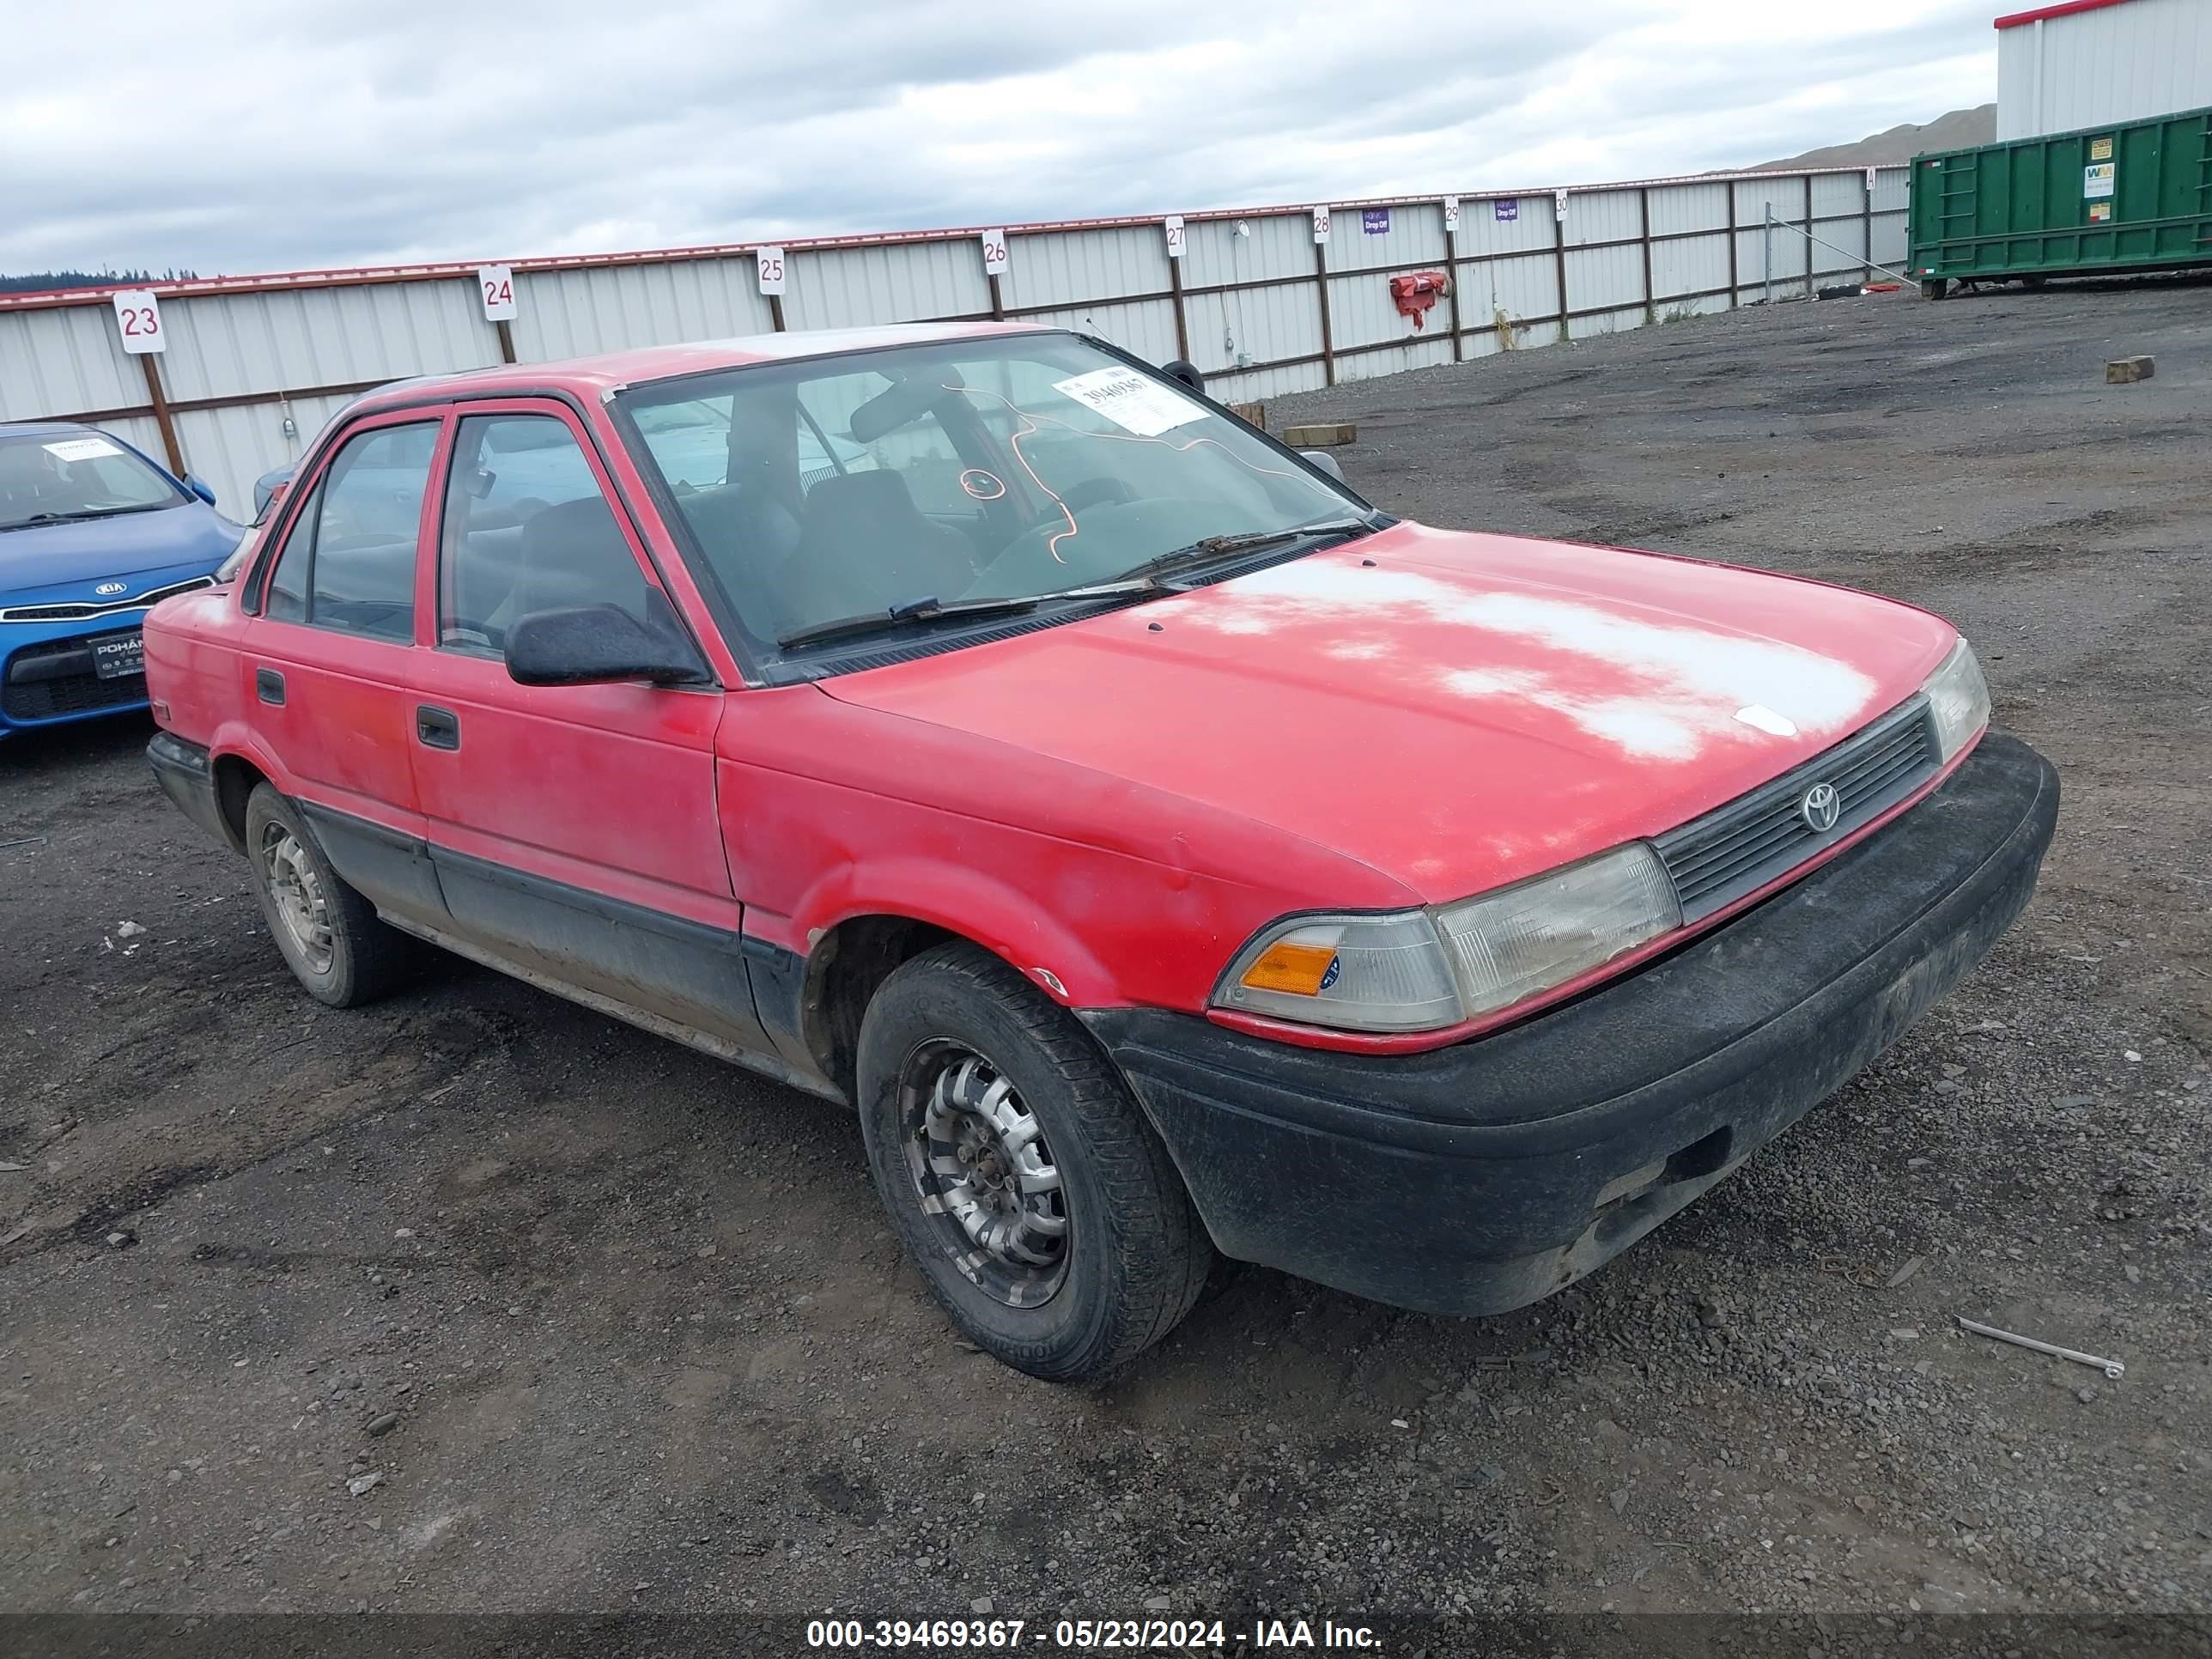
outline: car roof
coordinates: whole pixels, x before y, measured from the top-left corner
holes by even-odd
[[[81,422],[58,421],[33,421],[15,422],[0,422],[0,436],[41,435],[88,432],[95,429]]]
[[[357,408],[418,402],[449,392],[479,397],[509,391],[519,395],[552,388],[594,398],[624,387],[686,375],[763,363],[989,336],[1054,331],[1039,325],[977,320],[781,332],[629,349],[545,362],[504,364],[480,369],[413,378],[379,387],[360,398]]]

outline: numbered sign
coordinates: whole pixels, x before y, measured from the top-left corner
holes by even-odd
[[[987,276],[1002,276],[1008,270],[1009,259],[1006,234],[1002,228],[983,231],[981,239],[984,266]]]
[[[1168,216],[1164,222],[1167,254],[1172,259],[1178,259],[1184,256],[1186,236],[1184,221],[1181,216]]]
[[[1563,189],[1553,191],[1555,220],[1564,222],[1567,216],[1568,191]]]
[[[1460,228],[1460,205],[1457,197],[1446,197],[1443,201],[1443,226],[1447,234],[1455,234]]]
[[[1310,209],[1312,225],[1312,240],[1317,245],[1327,243],[1330,238],[1331,223],[1330,209],[1324,204]]]
[[[1869,166],[1865,170],[1866,190],[1869,196],[1872,196],[1877,190],[1879,167]]]
[[[501,264],[480,267],[477,272],[479,293],[486,319],[492,321],[514,319],[518,314],[511,268]]]
[[[765,246],[757,249],[757,264],[758,290],[763,295],[780,295],[785,292],[785,250],[780,246]]]
[[[112,297],[124,350],[131,354],[159,353],[165,349],[166,338],[161,327],[156,296],[149,290],[118,290]]]

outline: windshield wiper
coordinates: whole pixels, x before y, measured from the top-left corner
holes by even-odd
[[[778,646],[787,648],[884,630],[912,623],[990,615],[1018,614],[1036,609],[1042,601],[1036,595],[943,603],[933,597],[915,599],[883,610],[830,620],[803,628],[778,638]]]
[[[143,505],[93,507],[66,512],[44,511],[1,526],[0,530],[21,529],[47,524],[82,521],[128,514],[155,510],[161,503]]]
[[[1218,535],[1155,556],[1121,574],[1123,579],[1155,578],[1237,555],[1255,551],[1309,538],[1358,533],[1372,529],[1365,520],[1348,520],[1310,524],[1273,532],[1258,532]]]

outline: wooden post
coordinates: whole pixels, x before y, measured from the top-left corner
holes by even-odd
[[[1804,216],[1803,222],[1805,257],[1807,264],[1806,281],[1806,296],[1809,301],[1815,294],[1814,258],[1816,245],[1813,239],[1814,204],[1813,175],[1808,171],[1804,176]]]
[[[786,323],[781,295],[777,294],[770,294],[768,297],[773,331],[779,333],[786,331]]]
[[[185,468],[172,414],[157,368],[157,354],[148,352],[138,356],[171,472],[180,480],[185,477]]]
[[[1449,313],[1452,334],[1454,362],[1465,362],[1460,293],[1460,278],[1456,248],[1457,231],[1448,228],[1445,233],[1447,252],[1446,271],[1449,285]]]
[[[1729,309],[1737,309],[1740,284],[1738,252],[1738,224],[1735,207],[1737,185],[1733,179],[1725,183],[1728,200],[1728,222]]]
[[[1326,385],[1332,386],[1336,383],[1328,268],[1326,263],[1326,244],[1316,241],[1314,245],[1314,252],[1318,295],[1322,361]]]
[[[495,325],[503,364],[514,364],[518,361],[509,321],[504,319],[495,319]]]
[[[1874,215],[1874,170],[1870,167],[1863,176],[1864,183],[1863,234],[1863,281],[1872,282],[1875,276],[1875,266],[1872,258],[1872,224]]]
[[[1006,320],[1006,313],[1000,277],[998,274],[987,272],[987,280],[990,296],[992,316],[998,320]]]
[[[1558,198],[1554,196],[1554,246],[1555,269],[1559,301],[1559,343],[1570,343],[1571,340],[1565,240],[1565,218],[1558,212]]]
[[[1168,258],[1178,357],[1184,362],[1191,361],[1188,322],[1185,313],[1182,278],[1181,273],[1182,260],[1170,254]]]
[[[1642,270],[1647,325],[1657,322],[1653,272],[1653,254],[1649,187],[1639,187]]]

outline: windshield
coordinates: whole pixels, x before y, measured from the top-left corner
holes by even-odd
[[[665,484],[720,593],[756,648],[769,653],[832,622],[919,605],[1058,595],[1134,576],[1148,563],[1216,537],[1243,538],[1364,517],[1369,509],[1174,384],[1068,334],[988,337],[746,368],[637,388],[622,396],[642,468]]]
[[[60,432],[0,436],[0,532],[40,523],[64,521],[166,507],[187,499],[175,485],[133,453],[97,432]]]

